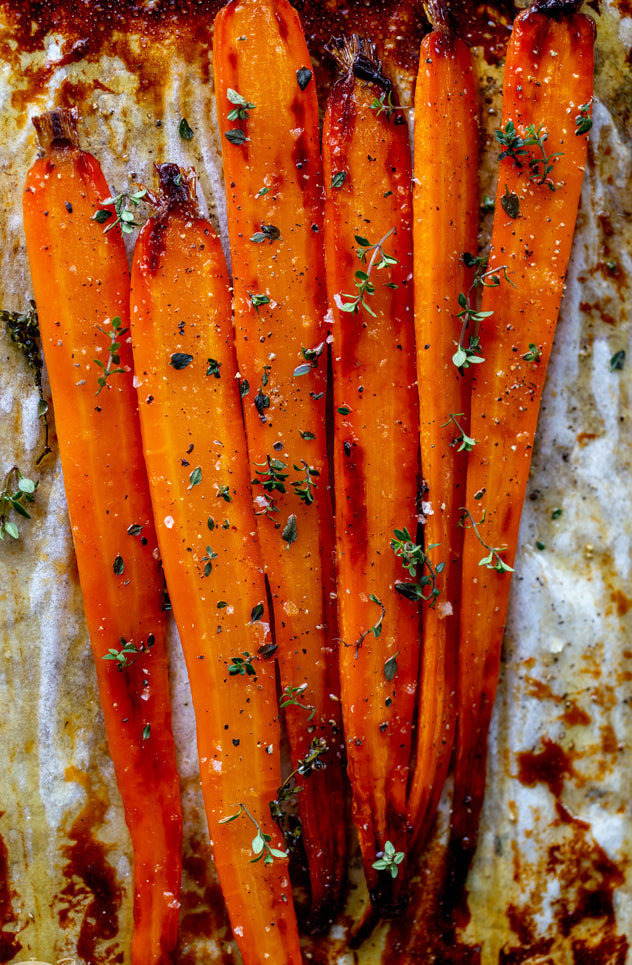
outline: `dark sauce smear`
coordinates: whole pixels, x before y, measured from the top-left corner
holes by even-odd
[[[4,842],[0,836],[0,961],[1,965],[10,961],[20,952],[23,946],[18,939],[15,931],[4,927],[8,923],[15,922],[16,917],[13,910],[13,900],[16,896],[10,889],[8,873],[8,852]]]
[[[73,823],[68,833],[69,843],[62,848],[66,862],[61,871],[67,883],[60,893],[59,923],[62,928],[69,926],[77,905],[85,907],[77,942],[77,956],[86,962],[119,963],[123,961],[123,953],[119,950],[117,941],[119,912],[122,900],[122,891],[114,869],[107,858],[110,847],[94,837],[94,830],[104,823],[107,804],[96,797],[91,796]]]

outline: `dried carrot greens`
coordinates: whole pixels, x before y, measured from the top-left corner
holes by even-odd
[[[411,210],[411,158],[406,119],[394,101],[393,86],[383,75],[373,46],[356,37],[333,48],[346,74],[332,90],[325,116],[323,150],[326,197],[325,220],[327,280],[333,317],[334,454],[342,706],[354,813],[370,895],[375,909],[385,917],[403,912],[408,901],[406,795],[420,645],[420,616],[415,584],[404,581],[405,546],[417,535],[418,411],[414,360]]]
[[[465,507],[459,679],[459,717],[453,813],[450,844],[451,884],[457,891],[464,882],[476,846],[478,821],[484,795],[487,736],[497,683],[512,572],[542,390],[563,291],[585,165],[587,120],[592,100],[594,21],[577,11],[579,4],[541,0],[516,18],[507,56],[503,97],[502,127],[498,132],[500,166],[488,271],[495,272],[501,283],[483,290],[479,343],[474,348],[479,357],[472,397],[470,436],[477,440],[469,458]]]
[[[286,854],[269,809],[281,784],[280,743],[274,664],[264,578],[255,527],[232,332],[229,281],[221,245],[210,223],[200,216],[195,199],[194,180],[171,163],[159,167],[162,194],[160,211],[143,226],[136,245],[132,271],[132,334],[144,445],[163,564],[189,673],[196,716],[202,786],[215,862],[234,934],[246,965],[268,962],[299,963],[301,959]]]
[[[134,923],[132,963],[169,963],[174,957],[177,934],[181,865],[182,818],[169,704],[162,574],[159,564],[133,384],[131,348],[126,337],[129,315],[129,276],[125,250],[120,231],[105,232],[94,216],[99,209],[114,217],[111,206],[103,204],[109,192],[97,160],[77,147],[74,111],[56,111],[35,119],[44,154],[30,169],[23,198],[24,225],[43,348],[51,386],[62,467],[89,633],[96,661],[96,673],[110,751],[132,841],[134,860]]]
[[[415,321],[420,418],[421,458],[424,480],[424,555],[426,576],[430,577],[423,617],[423,646],[415,761],[409,795],[409,819],[413,847],[422,845],[431,827],[445,781],[452,752],[456,722],[456,688],[462,530],[458,529],[459,509],[464,500],[467,454],[473,443],[468,433],[471,379],[451,361],[460,335],[462,310],[457,301],[458,294],[468,292],[474,277],[471,262],[477,250],[478,220],[478,111],[476,86],[470,50],[449,28],[445,4],[426,4],[435,28],[422,41],[415,95],[413,208]],[[431,581],[440,568],[440,578]]]
[[[215,92],[222,143],[233,276],[236,343],[252,478],[256,483],[257,528],[274,606],[274,629],[292,761],[303,760],[315,736],[328,742],[327,768],[310,777],[298,799],[311,887],[310,929],[329,923],[339,901],[345,861],[345,821],[335,619],[330,597],[334,593],[333,532],[325,436],[326,314],[322,232],[322,191],[315,82],[299,18],[286,0],[236,0],[222,9],[215,22],[214,47]]]

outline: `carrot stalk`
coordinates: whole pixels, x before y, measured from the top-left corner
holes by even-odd
[[[563,291],[584,171],[587,141],[582,116],[587,114],[592,97],[594,21],[577,11],[579,3],[558,4],[543,0],[518,16],[514,24],[506,61],[502,125],[496,136],[502,145],[489,269],[507,275],[496,287],[484,288],[481,312],[494,313],[481,319],[480,354],[485,361],[477,365],[472,398],[470,435],[477,440],[469,461],[465,507],[459,684],[459,716],[454,799],[450,845],[451,883],[457,892],[465,880],[476,845],[478,820],[484,796],[487,735],[495,696],[513,565],[542,391]]]
[[[333,559],[333,527],[327,465],[325,419],[326,360],[325,293],[322,230],[322,198],[316,89],[299,17],[286,0],[236,0],[222,8],[215,22],[214,47],[215,90],[222,144],[233,277],[237,357],[240,371],[252,478],[255,482],[257,529],[274,606],[275,636],[292,763],[304,758],[315,735],[328,742],[327,768],[311,776],[298,799],[311,888],[310,930],[329,923],[339,902],[345,863],[345,823],[335,615],[330,599],[335,590]]]
[[[230,289],[223,251],[211,224],[198,214],[193,178],[170,163],[159,167],[162,209],[143,226],[136,243],[132,271],[132,334],[145,453],[163,563],[189,673],[195,710],[202,786],[215,863],[234,934],[246,965],[268,962],[297,963],[301,961],[286,855],[268,807],[281,783],[279,730],[274,661],[270,659],[270,621],[253,510],[232,334]]]
[[[89,634],[95,657],[97,678],[108,741],[132,843],[134,862],[134,927],[131,961],[137,965],[172,962],[176,946],[181,868],[182,818],[169,704],[162,572],[159,564],[133,384],[131,348],[126,333],[129,317],[129,278],[125,249],[120,231],[106,233],[93,218],[98,209],[112,211],[103,201],[110,194],[97,160],[77,147],[74,111],[56,111],[35,120],[44,154],[29,170],[23,201],[26,240],[44,353],[51,386],[67,499]]]
[[[407,575],[391,544],[404,529],[416,536],[418,468],[418,411],[414,361],[411,210],[411,160],[406,119],[393,100],[393,86],[383,76],[373,46],[356,37],[334,49],[345,73],[331,93],[325,117],[323,147],[326,198],[325,223],[327,280],[333,317],[334,455],[342,705],[354,817],[373,906],[385,917],[403,912],[407,902],[406,795],[419,656],[419,604],[395,591]],[[389,858],[388,841],[401,864]]]
[[[413,181],[415,318],[420,419],[421,457],[424,479],[424,545],[434,565],[445,564],[437,586],[441,593],[423,611],[424,639],[421,670],[415,765],[412,774],[408,804],[412,849],[422,846],[432,826],[451,758],[456,722],[456,686],[462,533],[457,524],[464,497],[467,461],[471,380],[452,363],[461,325],[457,295],[468,291],[474,274],[462,258],[477,251],[478,215],[477,162],[478,158],[477,93],[470,50],[446,25],[444,4],[427,4],[435,28],[422,41],[415,95],[415,164]]]

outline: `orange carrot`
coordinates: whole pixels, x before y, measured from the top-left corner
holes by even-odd
[[[137,965],[172,962],[176,946],[181,868],[181,809],[170,715],[162,573],[159,563],[133,385],[131,349],[125,336],[128,322],[129,278],[125,249],[119,229],[107,232],[92,218],[99,209],[113,211],[101,202],[110,194],[97,160],[77,147],[74,111],[56,111],[35,120],[44,154],[29,171],[23,201],[26,239],[45,359],[51,385],[62,467],[83,596],[109,746],[131,836],[134,858],[134,929],[131,961]]]
[[[484,793],[487,734],[493,706],[513,567],[543,384],[558,317],[584,171],[587,138],[583,134],[592,97],[594,21],[575,11],[579,4],[559,4],[543,0],[516,18],[506,60],[502,128],[496,135],[502,146],[489,269],[507,276],[498,286],[483,289],[482,312],[494,313],[482,319],[478,354],[485,360],[476,366],[470,433],[476,441],[468,466],[462,584],[458,738],[450,852],[452,885],[457,889],[463,884],[476,845],[478,820]]]
[[[418,469],[418,411],[414,360],[411,211],[411,158],[406,119],[394,104],[392,84],[383,77],[373,46],[356,37],[334,50],[346,74],[331,91],[322,137],[326,193],[325,226],[327,280],[333,316],[334,452],[339,621],[342,643],[340,655],[343,716],[354,813],[370,895],[376,910],[389,917],[404,910],[407,902],[406,833],[406,795],[419,657],[419,605],[394,589],[406,574],[390,543],[404,529],[416,536]]]
[[[161,210],[144,225],[136,244],[132,272],[132,333],[144,444],[162,557],[189,673],[196,716],[202,787],[215,861],[234,934],[246,965],[274,962],[296,965],[301,961],[286,855],[269,810],[281,783],[279,731],[274,661],[265,658],[271,646],[264,579],[255,526],[232,333],[230,289],[222,248],[211,224],[200,216],[195,200],[194,182],[174,165],[164,164],[158,169],[163,193]],[[235,824],[224,819],[239,814]]]
[[[240,372],[252,479],[256,480],[257,528],[274,606],[275,633],[292,761],[304,758],[314,734],[328,741],[327,769],[311,776],[298,799],[311,886],[310,930],[327,925],[337,906],[344,876],[345,832],[335,618],[329,597],[334,593],[333,527],[328,480],[325,421],[326,311],[322,232],[322,190],[315,81],[298,16],[286,0],[236,0],[222,8],[215,22],[214,47],[215,92],[222,143],[233,276],[237,358]]]
[[[409,819],[413,848],[422,845],[432,825],[451,759],[456,721],[456,684],[462,531],[456,527],[464,497],[467,460],[471,382],[452,362],[461,326],[455,294],[468,291],[474,274],[462,258],[477,251],[478,221],[478,162],[477,95],[471,55],[467,46],[447,28],[443,3],[426,4],[436,28],[422,41],[415,96],[415,176],[413,181],[415,317],[418,384],[420,400],[421,456],[425,488],[424,544],[432,565],[445,564],[437,586],[441,594],[424,609],[424,633],[417,730],[417,753],[409,794]]]

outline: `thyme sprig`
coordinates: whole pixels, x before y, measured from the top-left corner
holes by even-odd
[[[149,634],[147,640],[147,645],[143,641],[138,648],[133,642],[126,641],[124,637],[120,638],[120,648],[109,648],[107,652],[102,658],[103,660],[116,661],[118,670],[122,671],[134,662],[138,655],[143,653],[154,645],[155,639],[153,634]]]
[[[136,209],[147,194],[147,188],[143,188],[133,193],[122,192],[116,196],[105,198],[100,204],[114,206],[116,217],[114,221],[106,225],[103,233],[108,233],[118,225],[123,234],[131,234],[136,228],[141,227],[141,223],[134,220],[135,215],[132,209]],[[99,208],[91,218],[101,225],[107,222],[112,216],[112,212],[106,208]]]
[[[308,686],[307,682],[296,686],[286,685],[281,695],[280,707],[285,708],[289,706],[295,706],[310,713],[307,718],[308,723],[312,720],[316,712],[315,706],[306,704],[297,698],[303,696]]]
[[[272,864],[275,858],[287,858],[287,853],[279,849],[270,846],[271,835],[263,831],[259,823],[252,814],[248,808],[242,801],[237,806],[239,809],[236,813],[220,819],[218,823],[224,825],[236,820],[244,814],[252,823],[255,827],[257,832],[251,843],[252,853],[256,856],[251,859],[250,863],[256,863],[263,859],[264,866]]]
[[[248,652],[242,652],[242,657],[238,656],[232,657],[228,669],[230,676],[243,675],[247,675],[256,676],[256,670],[252,662],[256,658]]]
[[[17,466],[13,466],[5,476],[4,486],[0,494],[0,540],[4,540],[5,533],[15,540],[19,538],[19,531],[15,522],[8,517],[11,510],[23,518],[30,519],[30,514],[24,506],[24,502],[32,503],[38,482],[25,477]]]
[[[229,87],[226,93],[228,99],[231,104],[235,105],[234,109],[229,111],[227,118],[230,121],[246,119],[249,117],[249,111],[256,108],[255,104],[247,101],[239,92]]]
[[[303,503],[309,506],[314,502],[314,495],[313,491],[317,485],[316,477],[319,477],[320,471],[315,468],[310,466],[305,460],[301,460],[303,466],[294,465],[294,470],[300,472],[302,467],[306,471],[304,477],[291,483],[295,493]]]
[[[398,852],[390,840],[386,840],[383,852],[377,852],[377,859],[371,866],[377,870],[385,870],[389,872],[392,878],[397,878],[399,871],[399,866],[405,857],[404,852]]]
[[[371,254],[366,271],[362,270],[356,271],[354,280],[357,290],[357,294],[343,293],[339,296],[339,306],[342,311],[356,314],[362,306],[371,317],[376,317],[375,313],[367,303],[365,298],[375,293],[375,286],[370,277],[373,267],[378,270],[398,264],[398,260],[387,254],[382,247],[384,243],[396,230],[392,227],[379,241],[374,244],[362,236],[354,235],[359,248],[355,251],[362,264],[367,264],[367,257]],[[346,302],[342,302],[342,299],[350,299]],[[389,287],[396,287],[391,284]]]
[[[455,316],[463,321],[457,348],[452,357],[453,363],[461,370],[468,368],[473,364],[479,364],[483,362],[484,358],[481,353],[480,339],[478,333],[481,321],[493,315],[493,311],[481,311],[474,308],[476,288],[497,287],[501,282],[501,276],[514,287],[507,273],[507,266],[503,265],[493,269],[487,269],[487,262],[485,258],[472,256],[469,252],[464,252],[462,256],[463,263],[469,268],[475,268],[475,275],[468,291],[459,293],[457,301],[462,310]],[[466,335],[469,340],[465,343]]]
[[[476,440],[467,435],[458,421],[458,417],[463,417],[464,413],[450,413],[447,421],[441,425],[442,428],[449,426],[451,422],[454,424],[459,434],[450,445],[455,445],[460,442],[457,452],[463,451],[470,452],[476,444]]]
[[[483,547],[488,550],[488,555],[479,560],[479,566],[484,566],[489,569],[495,570],[501,573],[506,572],[514,572],[513,568],[503,560],[500,554],[506,550],[507,546],[499,547],[492,547],[484,541],[480,534],[478,527],[484,523],[486,518],[486,510],[484,510],[480,522],[476,523],[471,514],[464,506],[460,510],[462,515],[457,525],[464,527],[462,528],[472,529],[476,537]]]
[[[388,121],[390,121],[394,111],[402,111],[411,110],[410,106],[395,105],[392,100],[392,90],[387,91],[383,91],[379,98],[374,97],[373,102],[369,105],[370,109],[376,111],[376,116],[379,116],[386,111]]]
[[[503,129],[496,129],[495,134],[496,140],[504,149],[499,156],[499,162],[508,156],[519,170],[523,169],[526,161],[529,174],[529,181],[534,182],[538,185],[546,185],[552,191],[556,191],[556,185],[550,176],[554,168],[555,159],[563,156],[563,152],[554,152],[547,154],[545,145],[549,135],[542,124],[536,128],[534,124],[528,125],[521,134],[510,119]],[[529,148],[535,148],[540,151],[541,157],[534,157],[530,152]]]
[[[314,737],[305,756],[299,760],[296,766],[283,781],[277,790],[277,797],[269,803],[271,815],[281,829],[286,845],[291,848],[301,834],[302,828],[298,822],[291,828],[288,814],[285,807],[291,798],[301,792],[304,789],[296,784],[296,776],[309,777],[314,771],[326,769],[326,764],[321,758],[329,749],[326,739],[322,737]]]
[[[389,544],[397,557],[401,557],[403,567],[412,577],[416,577],[419,568],[420,576],[418,582],[395,582],[395,590],[406,598],[413,601],[423,600],[429,602],[431,609],[435,606],[441,591],[437,585],[437,578],[443,571],[445,567],[445,562],[440,562],[434,565],[429,558],[428,554],[430,550],[437,548],[441,544],[431,544],[425,549],[414,541],[406,527],[401,530],[394,530],[394,537]]]
[[[301,345],[301,354],[305,361],[294,369],[293,376],[298,377],[306,374],[314,368],[318,368],[318,360],[325,348],[325,342],[322,342],[314,348],[306,348]]]
[[[99,326],[96,327],[100,332],[110,339],[110,343],[107,350],[108,354],[108,361],[104,363],[98,359],[94,359],[95,364],[102,370],[102,374],[98,377],[97,382],[99,388],[94,395],[99,395],[102,390],[106,385],[109,377],[115,374],[125,374],[127,369],[120,367],[120,358],[119,353],[121,345],[120,339],[128,332],[128,328],[122,328],[121,318],[117,316],[111,320],[111,330],[109,331]]]
[[[576,127],[575,131],[575,135],[580,136],[589,132],[593,125],[591,114],[593,99],[588,102],[579,106],[579,113],[575,118]]]
[[[43,362],[39,342],[40,336],[38,316],[35,302],[31,299],[27,311],[22,313],[0,310],[0,320],[6,327],[11,341],[19,346],[26,359],[28,364],[34,371],[34,383],[38,393],[38,418],[42,419],[45,427],[45,440],[43,450],[35,462],[37,466],[45,456],[52,451],[49,445],[49,439],[48,404],[43,395],[42,384],[42,376]]]

